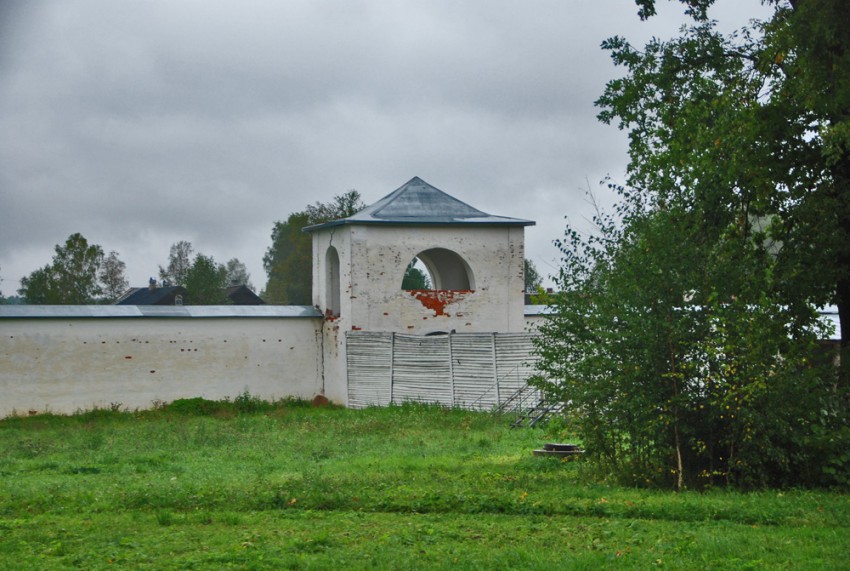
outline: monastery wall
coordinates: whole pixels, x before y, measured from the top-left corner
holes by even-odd
[[[211,399],[233,398],[245,392],[264,399],[295,397],[309,399],[323,391],[324,373],[322,361],[322,320],[317,317],[264,317],[243,315],[236,317],[52,317],[3,318],[0,325],[0,417],[29,411],[67,413],[99,407],[106,408],[119,403],[123,409],[150,408],[156,403],[196,397]],[[332,400],[345,404],[343,394]]]

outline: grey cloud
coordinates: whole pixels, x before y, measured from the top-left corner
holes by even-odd
[[[419,2],[335,1],[242,2],[52,0],[0,4],[0,200],[0,274],[6,295],[17,288],[16,280],[48,262],[53,246],[75,231],[123,256],[133,283],[142,283],[166,260],[170,243],[188,238],[198,250],[224,262],[235,255],[247,264],[256,285],[265,284],[261,261],[274,222],[307,205],[356,187],[369,203],[416,175],[488,212],[539,220],[528,232],[528,254],[539,261],[558,258],[551,242],[561,234],[565,214],[580,220],[588,210],[583,191],[609,173],[621,177],[626,160],[624,134],[596,122],[593,101],[616,72],[598,46],[604,37],[623,32],[639,43],[653,32],[675,32],[676,10],[647,25],[639,23],[632,3],[620,0]]]

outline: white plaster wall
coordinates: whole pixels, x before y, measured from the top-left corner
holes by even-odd
[[[346,330],[391,331],[415,334],[425,334],[435,331],[480,332],[517,332],[525,330],[523,287],[524,232],[521,226],[413,226],[345,225],[314,233],[314,300],[323,312],[326,307],[324,259],[327,248],[332,242],[340,256],[341,314],[337,326]],[[406,266],[415,255],[430,248],[444,248],[459,254],[469,265],[473,273],[474,291],[452,294],[443,308],[436,310],[428,307],[412,293],[401,290],[401,282]]]
[[[325,266],[327,249],[331,246],[335,247],[339,256],[340,270],[340,315],[344,317],[350,317],[352,298],[351,289],[352,285],[351,270],[352,261],[351,254],[351,226],[340,226],[313,233],[313,255],[312,259],[313,275],[313,304],[324,314],[330,305],[327,295],[327,272]]]
[[[334,402],[347,405],[348,394],[345,331],[350,329],[353,298],[351,272],[351,226],[340,226],[313,233],[313,303],[324,315],[330,306],[327,296],[328,286],[325,264],[327,250],[331,246],[336,248],[339,257],[340,269],[340,284],[333,285],[340,288],[340,311],[338,316],[325,318],[322,328],[323,335],[321,350],[324,377],[323,382],[325,396]]]
[[[521,227],[484,227],[456,226],[411,228],[402,227],[363,226],[357,229],[365,247],[355,251],[355,258],[352,264],[353,281],[358,288],[353,291],[359,300],[365,299],[366,303],[355,307],[352,316],[352,327],[375,331],[393,331],[417,334],[424,334],[435,331],[450,331],[463,332],[520,331],[524,328],[523,307],[523,235]],[[474,283],[472,292],[453,294],[442,309],[430,308],[412,293],[401,290],[400,285],[406,265],[418,253],[432,248],[445,248],[461,256],[471,268]]]
[[[118,403],[127,408],[150,408],[153,402],[195,397],[214,399],[237,396],[247,390],[253,395],[266,399],[289,397],[311,398],[322,391],[321,320],[316,318],[147,318],[69,318],[5,319],[0,322],[0,416],[33,410],[66,413]]]
[[[324,393],[327,398],[336,403],[348,406],[348,375],[347,370],[345,328],[346,319],[342,318],[335,320],[326,320],[323,327],[323,348],[322,346],[324,381]]]
[[[354,330],[379,331],[424,334],[436,331],[477,332],[520,332],[526,329],[523,288],[524,230],[519,226],[424,226],[342,225],[313,232],[313,304],[324,314],[329,307],[326,261],[328,247],[333,246],[338,252],[340,268],[340,309],[339,316],[326,316],[323,331],[324,392],[332,401],[348,404],[345,332]],[[445,248],[461,256],[472,269],[475,290],[452,294],[448,303],[438,310],[430,309],[412,293],[401,290],[403,274],[410,260],[419,253],[434,248]]]

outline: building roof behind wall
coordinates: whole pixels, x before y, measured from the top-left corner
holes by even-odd
[[[263,300],[245,285],[235,285],[227,288],[226,293],[231,302],[237,305],[262,305],[266,303]]]
[[[380,200],[349,217],[307,227],[304,231],[310,232],[324,228],[349,224],[434,225],[477,225],[526,226],[535,225],[534,221],[491,215],[477,209],[453,197],[431,185],[418,177],[414,177],[405,184]]]
[[[820,318],[821,322],[829,326],[833,330],[828,338],[832,341],[841,341],[841,330],[837,306],[831,305],[821,309],[819,309]]]
[[[123,295],[114,302],[115,305],[174,305],[176,296],[185,296],[187,292],[182,286],[159,286],[157,287],[136,287],[128,289]]]
[[[112,304],[117,305],[157,305],[161,306],[178,305],[175,300],[178,296],[182,298],[187,296],[187,290],[180,286],[149,286],[129,289]],[[226,294],[232,304],[239,305],[262,305],[266,303],[245,285],[237,285],[226,288]]]

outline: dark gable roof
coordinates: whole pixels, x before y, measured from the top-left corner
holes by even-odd
[[[228,298],[236,305],[262,305],[266,303],[245,285],[229,286],[226,291]]]
[[[310,232],[324,228],[348,224],[437,225],[495,225],[526,226],[535,225],[533,221],[491,215],[481,211],[457,199],[434,187],[418,177],[414,177],[404,185],[370,206],[349,217],[307,227],[303,231]]]
[[[174,305],[176,295],[185,296],[187,292],[182,286],[164,286],[151,289],[150,287],[138,288],[132,288],[115,301],[113,305]]]
[[[176,296],[181,294],[186,302],[187,291],[182,286],[163,286],[152,289],[148,287],[142,288],[131,288],[112,304],[114,305],[174,305]],[[266,303],[245,285],[227,287],[226,294],[234,305],[262,305]]]

